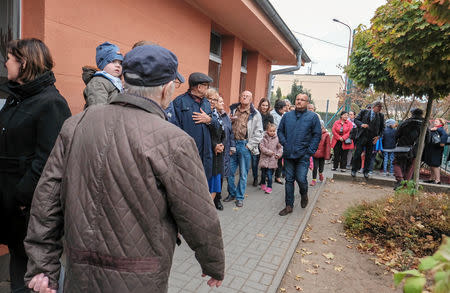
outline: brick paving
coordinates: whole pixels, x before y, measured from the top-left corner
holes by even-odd
[[[282,218],[278,213],[285,205],[284,196],[284,185],[274,184],[272,194],[267,195],[258,188],[248,185],[243,208],[235,208],[234,202],[224,203],[224,211],[218,211],[221,223],[224,243],[226,266],[225,278],[221,287],[212,289],[207,286],[205,278],[201,278],[201,269],[195,258],[193,253],[185,242],[176,249],[169,281],[169,293],[185,292],[189,293],[218,292],[230,293],[241,292],[249,293],[258,292],[276,292],[312,211],[323,184],[318,183],[315,187],[309,187],[309,203],[306,209],[300,208],[300,199],[297,186],[293,213]]]

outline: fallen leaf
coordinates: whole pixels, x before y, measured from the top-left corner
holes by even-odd
[[[324,253],[322,254],[325,258],[330,259],[334,259],[334,257],[335,257],[333,253],[329,252],[330,253]]]
[[[286,289],[284,288],[280,288],[280,292],[286,292]]]
[[[320,267],[319,264],[313,264],[314,269],[315,268],[319,268]]]
[[[313,213],[312,216],[316,217],[315,216],[317,215]]]
[[[350,245],[346,245],[346,247],[352,249],[352,246]]]
[[[302,258],[301,261],[303,264],[309,264],[310,262],[310,261]]]
[[[255,235],[258,237],[259,237],[263,238],[265,235],[261,233]]]
[[[328,237],[329,240],[336,242],[338,240],[332,237]]]
[[[340,272],[342,271],[344,267],[342,266],[336,266],[335,265],[334,270]]]
[[[299,254],[302,252],[300,250],[296,250],[296,253]]]
[[[326,260],[325,263],[330,264],[331,264],[331,261],[330,260]]]
[[[311,255],[313,253],[310,251],[306,251],[305,254],[307,255]]]
[[[295,289],[298,291],[303,291],[303,289],[301,287],[297,286],[295,286]]]
[[[330,179],[330,182],[333,183],[335,182],[334,179]]]
[[[306,273],[307,272],[311,274],[318,274],[317,270],[311,269],[306,269]]]
[[[301,281],[299,280],[304,278],[300,275],[298,273],[295,277],[296,280],[299,281]]]
[[[240,209],[238,207],[234,207],[234,208],[232,209],[236,211]]]
[[[288,270],[288,274],[292,273],[291,272],[291,270]]]
[[[329,243],[325,240],[323,240],[323,244],[326,245]]]

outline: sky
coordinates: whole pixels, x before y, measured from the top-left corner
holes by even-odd
[[[312,61],[301,68],[297,73],[303,74],[323,72],[327,75],[334,75],[343,74],[342,69],[338,68],[338,65],[346,65],[349,39],[349,30],[345,25],[331,21],[335,18],[345,23],[354,29],[360,24],[370,27],[370,20],[379,6],[385,4],[386,0],[317,0],[313,1],[299,0],[270,0],[280,16],[299,40],[302,46]],[[343,48],[321,42],[299,34],[294,33],[294,31],[338,44],[346,48]],[[273,69],[282,68],[275,65]]]

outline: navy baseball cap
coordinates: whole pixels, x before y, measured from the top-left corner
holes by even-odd
[[[157,45],[143,45],[135,48],[126,54],[123,63],[122,63],[124,79],[128,84],[138,86],[149,86],[149,87],[162,85],[174,80],[177,79],[182,83],[185,81],[184,77],[177,71],[178,65],[177,56],[167,49]]]

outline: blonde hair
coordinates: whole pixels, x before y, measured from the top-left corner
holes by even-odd
[[[447,121],[443,118],[435,118],[436,121],[437,119],[446,131],[447,131]]]
[[[211,88],[206,91],[205,97],[209,100],[213,99],[216,95],[217,99],[219,95],[217,91],[217,90],[213,89],[215,88]]]

